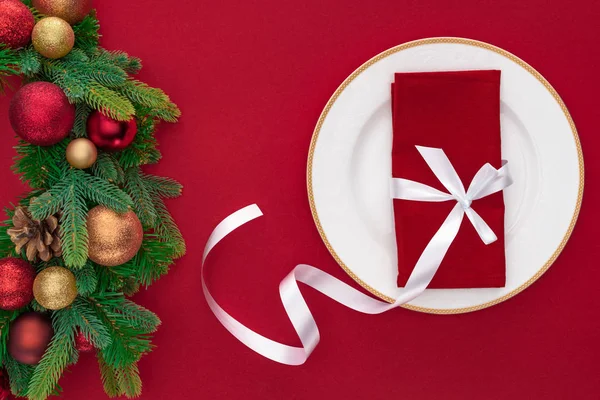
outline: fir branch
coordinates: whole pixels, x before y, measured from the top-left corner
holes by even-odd
[[[43,147],[32,145],[21,140],[15,148],[17,155],[14,159],[12,170],[19,175],[21,180],[34,188],[48,188],[62,179],[68,167],[67,163],[64,156],[69,139],[66,139],[61,142],[52,146]]]
[[[13,320],[19,315],[19,311],[10,311],[0,310],[0,366],[5,365],[9,356],[7,350],[8,335],[9,331],[10,323]]]
[[[119,382],[117,381],[115,369],[105,361],[102,352],[97,352],[97,358],[101,376],[101,378],[105,392],[111,398],[119,396],[122,392],[119,386]]]
[[[87,260],[88,248],[87,215],[87,208],[85,202],[79,192],[80,188],[77,184],[77,173],[70,173],[71,181],[65,193],[63,211],[60,222],[61,230],[61,237],[63,253],[63,258],[67,266],[74,267],[82,267]]]
[[[161,322],[157,315],[145,308],[127,299],[124,299],[120,309],[121,314],[127,319],[132,326],[139,329],[142,333],[152,333],[156,331]]]
[[[186,245],[182,233],[174,220],[160,196],[154,194],[152,197],[158,217],[158,222],[154,230],[160,241],[164,243],[169,243],[173,252],[173,258],[179,258],[186,254]]]
[[[49,190],[33,200],[31,202],[29,206],[29,210],[34,220],[43,220],[49,216],[55,214],[60,210],[64,203],[65,197],[69,188],[68,180],[63,180],[55,185]]]
[[[129,121],[135,114],[135,109],[129,100],[122,95],[96,82],[89,82],[86,88],[84,99],[89,106],[116,120],[123,121]]]
[[[21,73],[28,77],[32,77],[40,72],[41,68],[41,55],[30,46],[27,47],[19,52],[19,66]]]
[[[77,176],[80,181],[80,187],[86,198],[94,202],[105,206],[117,212],[122,213],[127,212],[133,205],[131,197],[125,192],[115,185],[100,178],[86,173],[80,170],[73,170],[73,174]]]
[[[21,397],[23,397],[27,395],[29,384],[34,371],[34,366],[27,365],[19,363],[11,357],[7,357],[5,361],[5,366],[8,373],[11,390],[14,395]]]
[[[79,138],[87,136],[87,121],[90,114],[92,110],[84,103],[77,103],[76,106],[76,113],[75,120],[73,128],[73,133],[75,137]]]
[[[18,64],[19,66],[19,59],[18,55],[14,50],[2,47],[3,45],[0,44],[0,93],[2,93],[7,85],[7,83],[4,78],[8,76],[15,75],[19,74]]]
[[[157,214],[152,201],[151,195],[143,181],[141,175],[139,168],[129,168],[125,174],[125,190],[129,195],[133,201],[134,209],[135,212],[144,226],[148,228],[154,226],[157,218]]]
[[[172,244],[160,242],[154,234],[146,234],[141,248],[133,259],[122,265],[111,268],[113,273],[126,277],[133,277],[143,286],[148,287],[162,276],[166,274],[169,269],[169,265],[173,263],[174,250]]]
[[[73,321],[87,340],[91,342],[97,349],[101,349],[105,348],[111,344],[112,340],[107,328],[95,312],[88,302],[85,301],[78,297],[74,302],[72,306],[73,312]]]
[[[142,392],[142,383],[139,374],[139,370],[136,362],[117,369],[116,368],[115,373],[117,382],[120,389],[121,394],[125,395],[128,398],[132,398],[139,397]]]
[[[96,275],[95,271],[92,265],[88,263],[82,267],[83,268],[73,271],[76,278],[77,289],[79,294],[83,296],[87,296],[95,291],[98,283],[98,279]]]
[[[92,166],[92,170],[93,174],[100,178],[116,184],[120,184],[124,182],[124,173],[119,163],[110,153],[100,152],[97,159],[95,164]]]
[[[75,47],[82,49],[87,52],[93,52],[98,46],[100,36],[99,31],[100,26],[94,9],[81,22],[73,26],[73,30],[75,34]]]
[[[153,347],[151,344],[149,336],[142,330],[131,325],[130,321],[120,311],[125,299],[122,294],[110,293],[97,294],[87,299],[92,305],[111,334],[112,342],[109,346],[101,350],[104,358],[108,364],[116,368],[123,368],[139,360],[143,354],[148,353]]]
[[[169,122],[176,122],[181,115],[181,113],[176,105],[170,100],[169,96],[160,89],[151,87],[144,83],[134,79],[130,79],[123,85],[119,87],[119,91],[133,102],[153,110],[155,116]]]
[[[148,174],[141,174],[141,177],[146,188],[151,191],[155,194],[161,197],[168,198],[175,198],[180,196],[182,192],[182,185],[173,179],[166,177],[162,177],[154,175]]]
[[[31,400],[44,400],[54,392],[57,387],[58,381],[66,367],[77,356],[72,353],[76,353],[74,342],[75,326],[73,322],[74,317],[72,308],[66,308],[53,313],[53,321],[54,335],[40,363],[36,366],[27,391],[27,397]]]
[[[147,164],[152,164],[157,162],[161,159],[161,155],[157,148],[157,141],[153,134],[155,129],[156,123],[152,118],[146,116],[137,119],[137,126],[138,128],[136,136],[132,144],[118,154],[118,159],[123,169],[127,169]]]

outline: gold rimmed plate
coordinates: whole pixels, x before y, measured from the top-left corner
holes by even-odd
[[[321,114],[313,135],[307,164],[307,179],[309,200],[316,226],[325,244],[338,263],[350,276],[371,293],[391,303],[403,290],[396,287],[397,261],[392,206],[390,195],[392,129],[390,103],[390,86],[395,72],[497,69],[502,71],[501,96],[502,158],[508,160],[515,183],[503,193],[506,206],[505,225],[507,281],[505,288],[465,289],[429,289],[405,307],[422,312],[448,314],[475,311],[501,302],[519,293],[540,277],[552,264],[564,247],[574,227],[582,200],[584,180],[583,157],[576,128],[561,98],[544,77],[522,60],[507,51],[483,42],[462,38],[443,37],[422,39],[396,46],[369,60],[347,78],[336,91]]]

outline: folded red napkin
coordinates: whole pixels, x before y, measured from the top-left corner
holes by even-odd
[[[500,71],[494,70],[468,71],[419,73],[397,73],[392,88],[393,135],[392,168],[393,177],[413,180],[447,192],[418,152],[415,145],[439,148],[444,150],[461,179],[466,190],[475,174],[487,162],[497,168],[501,166],[500,111]],[[473,202],[472,207],[483,218],[498,237],[496,242],[486,246],[466,217],[429,287],[434,288],[468,288],[501,287],[505,285],[504,220],[504,206],[502,191]],[[395,225],[398,254],[398,287],[404,286],[423,250],[444,221],[456,203],[452,201],[439,203],[401,200],[395,199],[394,204]]]

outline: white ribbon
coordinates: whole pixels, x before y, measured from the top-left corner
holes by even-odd
[[[482,219],[470,207],[472,201],[501,190],[512,183],[505,168],[496,170],[488,164],[484,165],[476,175],[466,193],[461,182],[449,161],[441,149],[418,147],[420,152],[441,182],[451,194],[444,193],[438,190],[419,183],[402,179],[392,179],[393,197],[409,200],[430,201],[446,201],[454,199],[458,202],[427,246],[400,296],[391,304],[371,298],[321,270],[305,264],[297,265],[281,282],[279,288],[281,299],[287,314],[303,346],[296,347],[277,342],[259,334],[242,324],[229,314],[215,301],[207,287],[204,277],[204,267],[207,257],[216,244],[241,226],[263,215],[257,205],[251,205],[237,211],[226,218],[216,227],[209,238],[204,251],[201,270],[203,292],[210,309],[221,323],[231,334],[248,347],[263,356],[279,363],[290,365],[300,365],[304,363],[318,344],[320,337],[317,325],[300,291],[297,283],[302,282],[345,306],[365,314],[379,314],[411,301],[424,291],[435,274],[447,250],[457,233],[465,212],[484,241],[490,243],[496,240],[496,236]]]

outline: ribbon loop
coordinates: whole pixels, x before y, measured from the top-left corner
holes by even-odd
[[[380,301],[364,294],[323,271],[305,264],[298,265],[281,281],[279,289],[280,297],[289,318],[303,346],[296,347],[277,342],[259,334],[241,323],[223,309],[212,296],[204,279],[204,265],[211,250],[224,238],[243,225],[263,215],[258,206],[252,205],[237,211],[226,218],[216,227],[209,238],[204,251],[201,269],[202,288],[207,304],[218,320],[234,337],[251,349],[263,356],[277,362],[288,365],[300,365],[304,363],[321,340],[318,327],[297,283],[302,282],[347,307],[366,314],[379,314],[409,302],[420,295],[430,283],[458,232],[465,213],[486,245],[497,239],[494,233],[481,217],[472,209],[471,202],[503,189],[512,183],[506,167],[496,170],[487,163],[476,175],[466,194],[458,175],[442,150],[418,146],[417,148],[440,181],[451,194],[445,193],[423,184],[403,179],[393,179],[391,186],[393,197],[406,200],[438,202],[456,200],[456,204],[424,250],[401,293],[392,304]]]

